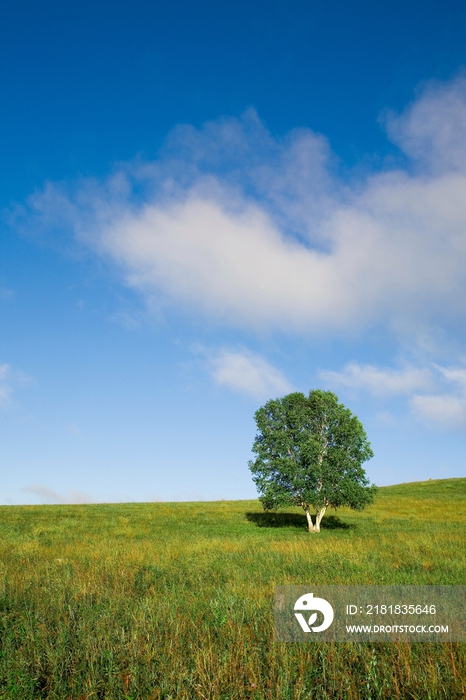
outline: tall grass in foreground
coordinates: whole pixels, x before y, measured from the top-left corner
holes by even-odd
[[[0,698],[80,700],[87,698],[128,699],[329,699],[413,698],[419,700],[466,697],[466,656],[464,644],[278,644],[273,642],[273,593],[275,584],[465,584],[466,478],[382,488],[375,504],[359,514],[344,509],[324,518],[321,535],[308,534],[304,515],[297,511],[267,516],[257,501],[14,507],[0,507]]]

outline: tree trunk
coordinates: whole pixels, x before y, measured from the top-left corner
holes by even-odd
[[[316,512],[316,521],[314,525],[309,509],[306,509],[306,516],[308,524],[308,528],[309,532],[320,532],[320,524],[323,517],[325,513],[327,506],[325,506]]]
[[[320,532],[320,523],[324,515],[326,510],[326,506],[323,507],[323,508],[318,511],[317,511],[316,515],[315,532]]]
[[[306,515],[308,524],[308,528],[309,532],[315,532],[315,527],[312,520],[312,517],[308,509],[304,512],[306,512]]]

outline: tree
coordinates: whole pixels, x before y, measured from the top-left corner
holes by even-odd
[[[264,509],[269,510],[292,505],[302,507],[305,511],[310,532],[320,532],[320,523],[328,507],[336,508],[346,506],[359,511],[374,501],[376,485],[370,485],[364,470],[361,465],[374,455],[361,422],[343,404],[339,403],[336,395],[329,391],[312,390],[307,398],[303,393],[296,392],[279,399],[269,401],[254,414],[258,430],[253,448],[256,459],[248,463]],[[311,508],[316,511],[315,524],[312,519]]]

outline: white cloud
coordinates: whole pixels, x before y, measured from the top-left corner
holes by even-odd
[[[443,367],[439,365],[433,365],[441,379],[443,386],[434,394],[421,395],[417,394],[412,397],[410,402],[412,410],[418,417],[446,428],[466,428],[466,367]]]
[[[235,391],[249,395],[259,399],[266,398],[273,398],[290,392],[294,389],[281,372],[271,365],[263,358],[253,353],[223,350],[210,357],[211,374],[216,383],[226,386]]]
[[[420,419],[439,426],[451,428],[466,428],[466,367],[444,367],[434,363],[428,368],[405,367],[401,369],[384,368],[350,362],[340,371],[322,371],[318,375],[332,387],[342,386],[367,392],[380,397],[406,396],[410,408],[414,415]]]
[[[421,418],[440,425],[444,427],[454,428],[459,427],[466,427],[466,397],[449,394],[440,394],[438,395],[417,395],[412,398],[410,403],[415,414]]]
[[[464,75],[447,84],[432,80],[420,98],[416,101],[400,116],[388,114],[387,125],[388,133],[392,140],[400,145],[402,150],[421,165],[434,172],[466,171],[466,81]]]
[[[353,187],[330,175],[331,154],[324,138],[307,130],[296,130],[281,140],[274,140],[251,110],[241,120],[225,119],[207,124],[200,132],[191,127],[176,128],[159,162],[123,167],[102,184],[87,179],[70,192],[63,187],[48,185],[42,193],[31,198],[29,225],[62,228],[66,223],[81,241],[120,267],[127,285],[140,291],[149,301],[162,300],[213,315],[223,322],[256,329],[266,327],[297,331],[349,330],[376,321],[407,326],[414,319],[446,323],[453,318],[464,317],[466,306],[466,196],[466,80],[461,78],[449,84],[430,86],[401,116],[388,118],[388,133],[415,162],[415,168],[373,174]]]
[[[414,391],[432,388],[434,383],[432,373],[429,369],[421,369],[413,367],[406,367],[402,369],[382,368],[373,365],[350,362],[345,366],[341,372],[331,371],[321,371],[318,375],[332,386],[344,386],[368,391],[374,395],[385,396],[403,394],[410,394]]]
[[[39,497],[42,503],[71,504],[83,504],[92,502],[91,498],[85,493],[79,490],[73,489],[69,489],[66,495],[62,495],[46,486],[40,485],[32,485],[19,489],[23,492],[30,493]]]
[[[158,286],[171,298],[214,314],[224,321],[257,326],[279,323],[297,328],[312,315],[316,321],[323,321],[325,315],[337,316],[342,320],[347,305],[339,303],[338,280],[330,281],[334,274],[320,253],[305,248],[296,242],[281,235],[268,216],[256,206],[252,205],[240,212],[226,212],[218,202],[198,198],[194,193],[187,201],[164,208],[148,206],[141,217],[119,222],[106,229],[100,239],[100,249],[112,255],[126,270],[127,283],[150,296]],[[308,308],[309,298],[317,298],[326,284],[335,287],[313,312]]]
[[[434,365],[438,372],[440,372],[447,381],[452,382],[458,385],[460,389],[466,393],[466,368],[462,367],[443,367],[439,365]]]

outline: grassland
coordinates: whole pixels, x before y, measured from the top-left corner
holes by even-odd
[[[275,584],[392,584],[465,584],[466,478],[394,486],[380,489],[375,505],[359,513],[343,509],[324,518],[321,535],[306,533],[304,515],[296,511],[266,515],[257,501],[59,506],[8,506],[0,508],[0,698],[82,700],[89,698],[159,700],[301,699],[412,698],[417,700],[465,698],[466,690],[466,649],[464,644],[278,644],[273,642],[273,593]]]

